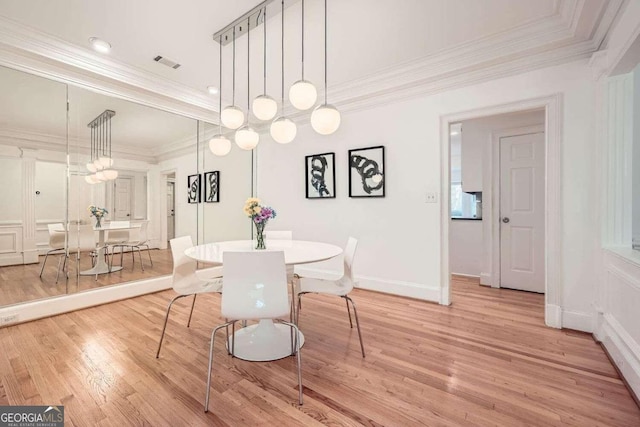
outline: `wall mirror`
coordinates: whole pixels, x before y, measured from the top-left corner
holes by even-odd
[[[191,235],[194,244],[251,237],[251,225],[242,212],[243,201],[253,193],[252,153],[240,150],[236,145],[226,157],[216,157],[208,149],[208,140],[218,131],[217,126],[106,95],[0,66],[0,175],[3,200],[9,201],[0,210],[0,306],[171,275],[173,263],[168,241],[173,237]],[[202,183],[199,203],[188,203],[188,176],[198,175]],[[98,229],[90,206],[107,210]],[[214,183],[216,195],[211,196]]]

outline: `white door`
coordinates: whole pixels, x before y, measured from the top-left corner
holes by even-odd
[[[132,182],[131,178],[117,178],[115,184],[115,215],[114,220],[131,220],[131,192]]]
[[[175,238],[175,198],[174,194],[175,182],[167,182],[167,239],[169,240]]]
[[[543,293],[545,289],[544,230],[545,191],[544,187],[545,171],[544,132],[500,138],[500,287]]]

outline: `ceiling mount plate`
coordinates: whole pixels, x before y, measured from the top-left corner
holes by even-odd
[[[266,0],[233,21],[222,29],[216,32],[213,36],[214,41],[221,42],[223,46],[233,42],[234,30],[235,28],[235,37],[237,38],[262,24],[264,21],[266,6],[275,0]]]

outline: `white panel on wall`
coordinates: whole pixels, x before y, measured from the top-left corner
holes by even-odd
[[[66,165],[62,163],[36,161],[35,172],[35,186],[37,193],[35,197],[36,209],[35,214],[37,223],[53,221],[61,222],[65,219],[66,201]]]
[[[482,241],[483,237],[482,232],[482,220],[452,220],[450,223],[450,247],[450,269],[453,274],[458,274],[474,276],[480,276],[482,269]]]
[[[0,157],[0,184],[0,198],[2,205],[0,209],[0,221],[22,221],[22,210],[23,206],[22,201],[23,184],[22,175],[22,159],[18,158],[4,158]]]

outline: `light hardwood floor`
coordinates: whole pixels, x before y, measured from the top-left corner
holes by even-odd
[[[405,298],[358,290],[352,293],[358,307],[367,357],[361,357],[356,329],[350,329],[344,302],[336,297],[306,295],[299,325],[307,338],[302,353],[305,404],[297,406],[297,382],[293,357],[270,363],[252,363],[230,358],[220,344],[216,349],[210,413],[203,412],[210,329],[219,322],[219,295],[204,295],[198,299],[191,328],[185,328],[191,299],[176,303],[160,359],[154,357],[167,302],[175,295],[171,290],[16,326],[0,329],[0,404],[64,404],[67,425],[239,426],[268,425],[329,425],[404,426],[434,425],[640,426],[640,411],[598,344],[588,334],[548,328],[543,325],[543,296],[523,292],[485,288],[470,281],[455,280],[453,306],[447,307]]]
[[[49,256],[42,277],[38,276],[45,256],[41,256],[38,264],[23,265],[0,267],[0,306],[13,304],[106,286],[171,274],[172,270],[172,260],[170,248],[163,250],[150,250],[154,266],[150,265],[148,255],[145,250],[141,251],[143,259],[145,271],[141,271],[138,253],[135,254],[135,265],[133,265],[131,254],[126,252],[123,258],[123,270],[107,274],[99,274],[97,282],[94,276],[80,276],[80,282],[77,281],[75,255],[71,255],[69,263],[69,281],[65,280],[65,276],[62,272],[56,285],[56,274],[58,266],[59,255]],[[81,271],[91,268],[91,258],[86,254],[82,254],[80,264]],[[119,265],[120,257],[117,253],[113,265]]]

